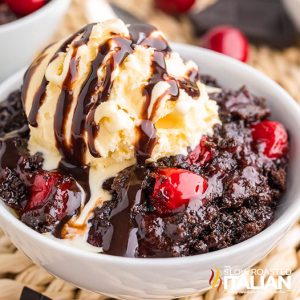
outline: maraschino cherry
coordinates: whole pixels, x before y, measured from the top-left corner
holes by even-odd
[[[207,136],[203,136],[199,144],[189,155],[189,162],[192,164],[198,164],[201,166],[203,166],[212,159],[214,154],[213,153],[211,149],[207,146],[208,137]]]
[[[171,211],[189,203],[189,201],[198,197],[205,193],[208,185],[206,179],[194,173],[187,170],[174,168],[168,168],[164,169],[158,169],[154,189],[152,196],[154,202],[153,204],[160,212]]]
[[[190,10],[190,8],[194,5],[195,1],[196,0],[155,0],[155,6],[166,13],[171,14],[181,14],[186,12]]]
[[[288,135],[284,127],[281,123],[274,121],[265,120],[252,126],[252,136],[254,140],[255,145],[262,147],[262,150],[265,156],[272,159],[276,159],[280,158],[287,152],[288,148]]]
[[[80,194],[79,190],[74,190],[75,185],[73,180],[58,173],[52,172],[43,171],[35,175],[32,186],[30,187],[29,196],[28,202],[23,212],[23,213],[27,213],[31,211],[39,210],[56,218],[60,220],[67,215],[68,211],[75,209],[80,205]],[[71,202],[69,201],[71,198]]]
[[[239,30],[233,27],[229,26],[218,26],[208,31],[202,38],[200,44],[201,46],[212,50],[232,57],[243,62],[246,62],[248,58],[249,46],[248,40],[243,33]]]
[[[14,13],[18,15],[23,16],[30,14],[39,9],[46,4],[46,0],[4,0],[5,2]]]

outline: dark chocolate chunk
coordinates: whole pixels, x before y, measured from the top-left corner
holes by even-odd
[[[24,287],[24,288],[21,295],[20,300],[51,300],[51,298],[49,298],[37,292],[26,287]]]
[[[295,27],[286,12],[280,0],[220,0],[203,11],[190,14],[190,18],[198,35],[202,35],[208,30],[219,25],[232,25],[244,32],[251,42],[261,44],[267,44],[271,46],[281,48],[290,46],[296,41],[297,35]]]

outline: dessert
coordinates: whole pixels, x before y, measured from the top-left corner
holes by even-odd
[[[51,0],[0,0],[0,25],[2,25],[13,21],[23,16],[25,16],[39,9],[45,5],[46,3],[50,1]]]
[[[125,25],[120,19],[102,23],[90,24],[64,41],[51,45],[43,51],[26,72],[21,92],[14,92],[0,108],[1,123],[0,164],[0,196],[22,221],[35,230],[59,241],[100,253],[132,257],[169,257],[194,255],[225,248],[249,238],[265,229],[272,221],[279,200],[286,187],[286,175],[288,163],[288,135],[283,125],[270,119],[271,113],[264,100],[251,94],[246,87],[233,91],[222,89],[213,78],[199,74],[198,67],[192,62],[184,62],[179,55],[171,50],[162,33],[150,25]]]

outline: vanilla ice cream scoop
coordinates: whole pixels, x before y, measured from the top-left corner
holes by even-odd
[[[55,169],[61,160],[78,166],[83,165],[96,166],[101,159],[108,158],[118,162],[135,159],[137,152],[143,159],[156,160],[162,157],[179,154],[186,154],[188,147],[193,149],[199,142],[202,135],[212,133],[213,125],[219,122],[217,104],[209,99],[204,85],[200,84],[197,66],[191,62],[185,63],[177,53],[171,51],[162,33],[150,25],[127,26],[120,20],[112,20],[102,23],[90,24],[66,40],[52,45],[45,49],[30,67],[25,75],[22,98],[30,126],[30,135],[29,148],[32,153],[39,152],[44,154],[46,169]]]

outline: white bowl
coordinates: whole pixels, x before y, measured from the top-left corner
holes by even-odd
[[[88,253],[82,250],[73,248],[46,237],[32,230],[14,217],[4,204],[0,204],[0,225],[17,247],[22,250],[36,263],[42,266],[55,275],[77,286],[113,297],[125,299],[168,299],[195,293],[209,287],[209,278],[211,274],[211,269],[218,267],[222,270],[226,266],[244,269],[254,264],[263,258],[276,244],[300,215],[300,187],[299,183],[300,171],[300,109],[294,100],[280,87],[276,83],[252,68],[235,60],[211,51],[191,46],[177,44],[173,47],[185,58],[193,59],[200,67],[202,73],[207,73],[216,77],[223,86],[231,88],[238,88],[245,83],[255,94],[266,97],[273,112],[273,117],[283,123],[289,131],[291,142],[291,161],[289,171],[288,189],[277,210],[274,223],[261,233],[241,243],[225,249],[210,253],[190,257],[158,259],[144,259],[117,257],[108,255]],[[21,85],[23,72],[19,72],[13,76],[0,86],[0,99],[4,98],[10,92]]]
[[[35,55],[41,48],[45,46],[57,28],[70,3],[70,0],[52,0],[42,8],[29,15],[12,22],[0,26],[0,76],[0,82],[16,71],[30,63]]]
[[[288,13],[294,22],[298,30],[299,33],[300,31],[300,0],[282,0],[285,6]]]

